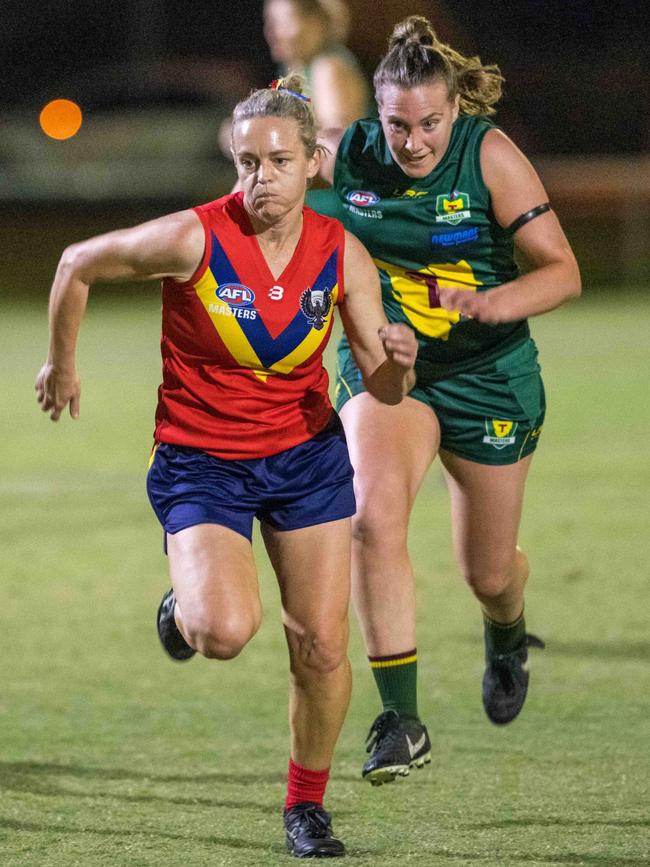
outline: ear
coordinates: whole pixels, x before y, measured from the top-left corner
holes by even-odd
[[[458,118],[460,109],[460,94],[457,94],[453,100],[452,113],[452,118],[454,122]]]
[[[220,123],[218,135],[218,141],[221,149],[224,155],[230,154],[235,163],[235,152],[234,148],[235,130],[235,125],[233,122],[231,116]]]
[[[307,159],[307,171],[306,175],[308,179],[312,179],[319,173],[321,165],[321,151],[318,147],[315,151],[313,156]]]

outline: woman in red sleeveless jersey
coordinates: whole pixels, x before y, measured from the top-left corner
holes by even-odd
[[[303,208],[306,185],[318,171],[320,158],[313,115],[296,79],[254,93],[236,107],[233,118],[233,152],[242,192],[126,230],[117,231],[70,246],[61,257],[50,296],[50,353],[36,380],[37,401],[55,422],[68,404],[73,418],[79,415],[80,386],[75,367],[76,339],[92,282],[163,279],[162,379],[156,416],[155,447],[147,482],[151,503],[164,528],[173,589],[164,595],[158,613],[158,632],[166,652],[179,661],[198,653],[213,660],[234,658],[258,630],[262,614],[251,544],[252,518],[260,519],[264,541],[280,586],[291,671],[290,702],[291,750],[284,818],[288,850],[296,856],[329,857],[344,854],[343,842],[334,837],[323,799],[333,752],[349,701],[351,681],[347,650],[350,555],[350,516],[355,512],[351,468],[341,425],[331,406],[321,356],[331,332],[334,307],[338,307],[368,392],[388,403],[397,403],[412,385],[416,340],[406,325],[387,325],[381,306],[377,272],[365,248],[336,221]]]

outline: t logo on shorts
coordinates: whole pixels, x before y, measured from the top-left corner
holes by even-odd
[[[486,436],[484,436],[482,441],[493,446],[498,449],[502,449],[508,445],[513,445],[515,442],[515,435],[517,427],[517,423],[507,420],[486,419],[485,424]]]
[[[499,438],[504,437],[508,435],[512,429],[513,423],[512,421],[508,421],[492,420],[494,431]]]

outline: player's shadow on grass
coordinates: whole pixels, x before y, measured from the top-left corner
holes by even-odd
[[[552,655],[609,660],[621,660],[650,662],[650,641],[593,641],[579,640],[565,641],[551,637],[547,639],[545,635],[547,653]],[[478,647],[476,636],[468,634],[457,639],[464,644],[472,644]]]
[[[94,766],[80,766],[63,763],[30,761],[8,762],[0,762],[0,784],[4,783],[4,774],[61,775],[84,778],[100,778],[104,780],[140,780],[155,783],[216,783],[237,785],[248,783],[281,783],[285,778],[279,773],[272,774],[241,772],[232,773],[217,771],[199,774],[161,774],[144,772],[133,769],[105,768]]]
[[[0,829],[40,833],[47,831],[60,835],[79,835],[100,836],[114,838],[137,837],[144,835],[149,839],[156,837],[163,839],[227,847],[240,850],[263,851],[267,854],[286,854],[286,848],[280,844],[259,843],[238,838],[213,835],[186,835],[160,831],[147,827],[141,831],[136,829],[98,828],[76,828],[59,824],[41,824],[0,817]],[[572,853],[563,855],[554,854],[550,858],[554,864],[576,865],[585,864],[600,867],[636,867],[641,863],[636,857],[617,857]],[[429,850],[427,854],[431,857],[447,859],[456,861],[461,858],[468,864],[479,863],[483,861],[493,861],[493,854],[479,855],[459,852],[451,849]],[[542,855],[533,854],[517,855],[517,863],[533,863],[548,862],[550,853],[546,852]],[[369,850],[359,850],[349,849],[348,857],[359,857],[374,854]]]
[[[129,828],[93,828],[85,826],[81,828],[63,825],[57,822],[51,824],[22,821],[0,817],[0,829],[35,833],[50,832],[63,835],[94,835],[117,838],[144,836],[148,838],[158,837],[162,839],[184,841],[191,843],[200,843],[208,845],[221,846],[243,850],[261,850],[265,852],[286,853],[286,848],[280,844],[270,844],[266,842],[257,842],[234,837],[227,837],[215,835],[180,834],[157,830],[150,826],[144,827],[140,830]]]
[[[135,770],[119,768],[102,768],[95,766],[81,766],[62,763],[26,761],[16,762],[0,762],[0,788],[11,788],[11,777],[34,777],[65,776],[81,778],[97,778],[103,781],[112,780],[142,781],[154,784],[218,784],[223,785],[268,784],[276,783],[284,786],[287,777],[281,773],[224,772],[218,771],[196,774],[162,774],[142,772]],[[332,773],[332,779],[356,782],[360,780],[360,773]]]
[[[548,651],[552,654],[607,660],[622,660],[650,662],[650,641],[604,641],[600,642],[575,640],[567,641],[552,639],[547,642]]]
[[[79,792],[61,785],[56,778],[71,777],[104,784],[108,781],[129,781],[151,786],[180,785],[211,786],[277,783],[284,788],[285,778],[279,774],[229,773],[218,772],[196,775],[161,775],[116,768],[87,767],[54,763],[24,762],[0,762],[0,790],[47,797],[112,799],[127,803],[157,803],[181,806],[249,810],[275,816],[279,814],[278,803],[260,803],[256,801],[207,797],[196,794],[179,794],[176,790],[172,794],[145,792],[135,794],[130,792],[97,790],[94,786]],[[338,816],[346,816],[346,810],[337,811]]]
[[[114,768],[84,767],[63,764],[28,762],[0,762],[0,790],[50,797],[116,799],[124,802],[141,803],[158,803],[213,808],[228,808],[252,810],[275,815],[279,812],[277,805],[262,804],[258,802],[208,797],[193,794],[187,795],[144,792],[137,794],[121,792],[117,789],[111,792],[90,788],[79,792],[61,785],[57,778],[70,777],[104,784],[108,781],[140,782],[144,785],[155,786],[168,785],[235,784],[283,782],[281,775],[227,774],[218,773],[199,775],[159,775]]]

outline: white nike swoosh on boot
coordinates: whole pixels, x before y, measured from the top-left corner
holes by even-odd
[[[424,732],[414,745],[408,735],[406,735],[406,739],[411,759],[424,745],[426,740],[426,735]]]

